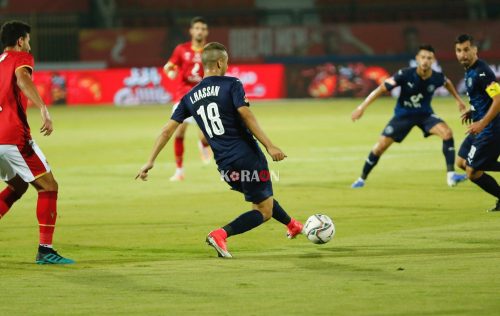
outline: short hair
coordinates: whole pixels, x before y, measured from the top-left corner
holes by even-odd
[[[471,46],[475,46],[474,39],[472,35],[466,34],[462,34],[458,36],[457,36],[455,40],[455,44],[462,44],[468,41],[470,42]]]
[[[424,50],[430,52],[435,53],[435,51],[433,47],[429,44],[423,44],[419,46],[418,49],[417,53],[418,53],[422,50]]]
[[[227,52],[226,48],[223,44],[216,42],[210,42],[204,46],[202,56],[202,63],[204,66],[209,65],[215,63],[224,56]]]
[[[197,23],[202,23],[206,25],[208,25],[208,24],[205,18],[204,18],[200,16],[195,16],[197,17],[192,18],[190,22],[190,27],[191,27],[195,26],[193,25]]]
[[[4,47],[14,46],[20,37],[26,37],[31,31],[31,26],[23,22],[19,21],[8,21],[3,24],[0,30],[1,36],[1,42]]]

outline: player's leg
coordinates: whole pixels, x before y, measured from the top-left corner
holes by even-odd
[[[474,170],[471,166],[467,166],[466,170],[468,178],[474,183],[478,186],[484,191],[496,197],[497,201],[496,205],[488,211],[500,211],[500,187],[496,180],[491,176],[484,172],[479,170]]]
[[[284,210],[276,199],[274,199],[273,202],[272,216],[274,219],[287,226],[287,238],[292,239],[302,232],[303,224],[295,219],[290,217],[286,211]]]
[[[52,240],[54,232],[57,215],[57,198],[58,186],[52,174],[49,166],[44,155],[40,149],[33,141],[30,141],[23,146],[12,146],[8,156],[8,160],[13,170],[22,178],[24,182],[30,182],[38,192],[38,198],[36,212],[39,225],[39,244],[36,262],[40,264],[63,264],[74,263],[73,260],[64,258],[57,253],[52,247]]]
[[[52,242],[56,223],[57,215],[58,184],[53,175],[49,170],[47,173],[37,178],[31,183],[38,192],[37,209],[37,217],[39,225],[39,247],[36,259],[36,263],[41,264],[70,264],[75,262],[71,259],[65,258],[60,255],[53,249]]]
[[[466,172],[469,179],[483,190],[497,198],[496,206],[488,211],[500,211],[500,187],[495,179],[483,171],[493,164],[498,164],[497,160],[500,155],[499,139],[485,139],[477,140],[475,139],[467,156],[467,161]]]
[[[28,188],[29,184],[24,181],[18,175],[14,175],[11,179],[6,181],[7,186],[0,194],[0,220],[7,213],[15,202],[21,198]]]
[[[445,158],[446,165],[447,171],[447,184],[452,187],[463,181],[467,179],[466,175],[460,174],[455,173],[455,151],[453,134],[451,128],[443,121],[436,116],[430,116],[424,123],[422,127],[425,135],[431,134],[440,137],[443,141],[442,151]]]
[[[220,168],[219,170],[223,176],[225,181],[230,185],[233,190],[243,193],[246,201],[252,202],[252,210],[244,213],[226,225],[209,233],[207,237],[207,243],[216,249],[219,257],[233,257],[227,250],[226,241],[228,237],[246,232],[258,226],[273,217],[274,203],[272,185],[270,179],[256,179],[251,175],[260,174],[264,170],[268,171],[268,166],[263,154],[251,157],[246,157],[235,162],[226,168]],[[280,219],[286,220],[285,216],[289,216],[282,211]]]
[[[199,136],[198,147],[200,151],[201,159],[203,163],[203,164],[208,165],[210,162],[212,157],[212,153],[211,151],[210,146],[203,133],[199,128],[198,130]]]
[[[461,145],[458,152],[455,163],[457,167],[465,171],[466,169],[466,162],[467,156],[471,148],[474,137],[473,135],[468,135],[464,140]]]
[[[217,251],[219,257],[230,258],[233,256],[227,251],[226,239],[231,236],[241,234],[257,227],[272,217],[273,201],[273,197],[269,197],[262,201],[257,203],[252,203],[252,210],[244,213],[226,225],[209,233],[206,242],[210,245]]]
[[[183,158],[184,152],[184,139],[188,124],[185,122],[180,124],[176,130],[174,137],[174,153],[176,165],[176,169],[174,175],[170,179],[170,181],[180,181],[184,180]]]
[[[363,187],[368,176],[377,164],[380,158],[387,149],[393,144],[395,140],[393,138],[385,136],[386,135],[381,135],[378,141],[370,152],[366,160],[362,170],[361,176],[352,184],[351,188],[359,188]]]

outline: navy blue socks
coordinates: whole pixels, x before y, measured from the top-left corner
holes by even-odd
[[[273,202],[273,212],[272,217],[281,223],[285,225],[287,225],[290,223],[291,219],[289,215],[286,212],[281,206],[276,199]]]
[[[452,137],[451,139],[443,141],[443,145],[442,150],[445,157],[447,169],[448,173],[454,171],[455,155],[454,140]]]
[[[256,210],[251,210],[241,215],[234,220],[222,228],[227,232],[227,237],[234,235],[240,234],[250,230],[262,224],[263,222],[263,217],[262,213]]]
[[[370,152],[370,153],[364,165],[361,177],[365,181],[371,171],[376,165],[377,164],[380,157],[375,155],[373,152]]]

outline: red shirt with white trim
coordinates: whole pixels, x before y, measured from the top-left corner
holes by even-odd
[[[177,66],[177,81],[179,86],[174,97],[174,102],[176,103],[196,85],[203,79],[203,69],[201,59],[202,50],[194,50],[190,41],[182,44],[177,45],[168,61]]]
[[[0,144],[25,145],[27,141],[31,139],[30,128],[27,119],[26,111],[28,102],[27,98],[21,91],[17,84],[17,78],[15,74],[16,70],[22,67],[26,67],[32,73],[34,66],[34,60],[32,55],[26,52],[6,51],[0,55]]]

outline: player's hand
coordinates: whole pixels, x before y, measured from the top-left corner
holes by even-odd
[[[469,125],[467,132],[469,134],[476,135],[480,133],[486,126],[484,124],[482,120],[480,120]]]
[[[267,149],[268,154],[272,157],[273,161],[280,161],[287,157],[283,151],[277,147],[273,145],[271,147],[270,145]]]
[[[472,111],[470,110],[466,110],[466,111],[462,113],[461,117],[462,125],[466,124],[470,124],[472,121]]]
[[[458,101],[457,103],[460,113],[462,113],[462,114],[466,112],[467,110],[466,106],[462,101]]]
[[[49,113],[46,107],[42,107],[41,110],[42,121],[42,125],[40,129],[40,134],[41,132],[44,136],[48,136],[52,133],[53,129],[53,124]]]
[[[139,171],[139,172],[135,178],[136,180],[139,178],[144,181],[147,181],[148,173],[148,171],[152,169],[154,167],[153,163],[147,162]]]
[[[352,112],[351,117],[352,121],[354,122],[362,117],[364,113],[364,110],[360,107],[358,107]]]
[[[168,78],[172,80],[174,80],[175,79],[177,75],[177,71],[175,70],[169,70],[168,72],[167,70],[167,74],[166,72]]]

